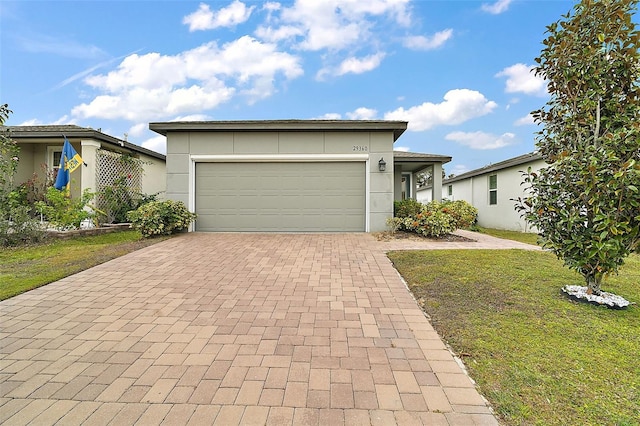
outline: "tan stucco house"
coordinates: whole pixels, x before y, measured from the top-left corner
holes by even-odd
[[[33,178],[35,172],[41,179],[46,172],[55,173],[59,165],[65,136],[82,159],[85,165],[71,173],[71,197],[77,197],[86,189],[97,192],[123,174],[130,176],[131,184],[134,189],[144,194],[154,194],[166,191],[166,172],[164,155],[103,133],[101,131],[74,125],[46,125],[44,126],[4,126],[3,130],[10,130],[10,136],[20,147],[18,170],[14,180],[17,185]],[[132,164],[136,163],[142,166],[142,173],[135,173],[140,167],[127,168],[127,161]]]
[[[167,137],[167,198],[184,202],[198,216],[194,231],[305,232],[369,232],[386,230],[386,218],[392,217],[394,200],[415,196],[415,175],[421,171],[433,167],[435,176],[440,176],[442,164],[450,161],[451,157],[393,151],[393,144],[407,128],[406,121],[301,120],[261,120],[256,121],[157,122],[149,125],[150,129]],[[433,196],[441,198],[439,181]]]

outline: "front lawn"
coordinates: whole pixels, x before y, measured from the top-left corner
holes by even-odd
[[[619,311],[569,301],[559,291],[564,284],[583,284],[581,276],[565,268],[551,253],[516,250],[448,250],[444,251],[417,251],[389,253],[389,257],[406,280],[419,303],[430,316],[435,328],[463,360],[480,389],[504,422],[509,425],[640,425],[640,306],[634,305]],[[640,302],[640,255],[629,257],[619,276],[609,277],[603,288],[636,303]]]
[[[115,258],[166,239],[169,237],[143,239],[139,231],[121,231],[97,236],[77,237],[67,240],[54,240],[44,244],[13,248],[4,248],[0,250],[0,301],[5,299],[52,282]]]
[[[503,230],[479,227],[477,232],[483,233],[494,237],[512,240],[521,242],[533,245],[538,245],[538,235],[534,233],[526,233],[517,231]]]

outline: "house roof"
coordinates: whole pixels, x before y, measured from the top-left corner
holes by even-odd
[[[394,151],[394,160],[404,162],[425,162],[423,161],[446,163],[451,161],[453,157],[443,155],[420,153],[411,152],[403,151]]]
[[[289,120],[249,120],[227,121],[199,121],[153,122],[148,125],[150,129],[165,136],[171,131],[196,131],[209,132],[232,131],[393,131],[395,142],[407,128],[407,121],[372,120]]]
[[[435,163],[439,163],[443,164],[451,161],[452,157],[441,155],[420,153],[401,151],[394,151],[394,165],[402,165],[402,171],[415,173],[425,169]]]
[[[477,169],[443,180],[443,184],[450,183],[472,177],[516,166],[534,161],[541,160],[542,156],[537,152],[530,153],[508,159],[494,164],[490,164],[481,168]]]
[[[123,147],[135,152],[140,153],[166,161],[166,156],[162,154],[103,133],[99,130],[72,125],[39,125],[37,126],[1,126],[1,128],[10,130],[11,137],[18,138],[22,140],[29,139],[58,138],[62,138],[63,133],[68,139],[87,138],[91,138],[114,146]]]

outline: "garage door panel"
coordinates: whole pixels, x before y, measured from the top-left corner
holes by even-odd
[[[365,162],[343,162],[336,163],[196,163],[196,212],[198,216],[195,228],[200,231],[365,231]]]

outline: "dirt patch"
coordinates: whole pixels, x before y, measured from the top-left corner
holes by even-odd
[[[389,232],[391,231],[384,231],[382,232],[373,233],[374,237],[379,241],[407,240],[418,241],[426,241],[449,242],[475,242],[476,240],[471,239],[455,234],[448,234],[439,238],[428,237],[415,233],[403,231]]]

